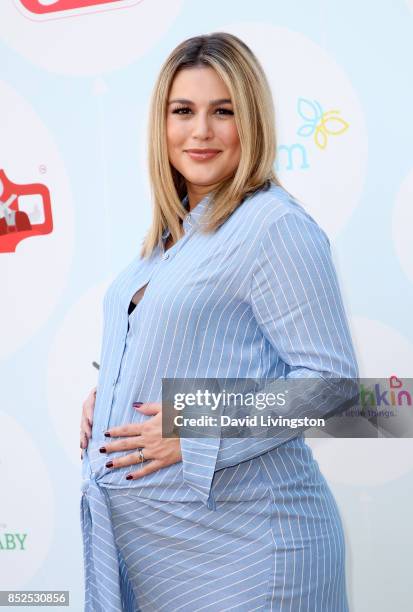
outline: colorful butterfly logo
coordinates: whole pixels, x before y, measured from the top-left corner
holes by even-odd
[[[340,116],[340,110],[332,110],[323,112],[321,105],[316,100],[312,101],[304,98],[299,98],[297,104],[297,109],[298,113],[306,122],[298,129],[297,134],[303,137],[309,137],[314,135],[314,141],[317,147],[321,149],[326,149],[328,140],[328,136],[336,136],[342,134],[349,128],[349,124]]]

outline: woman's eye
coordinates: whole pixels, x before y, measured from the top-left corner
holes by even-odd
[[[232,115],[234,114],[232,110],[224,108],[218,108],[217,111],[223,111],[223,114],[227,114]]]
[[[182,112],[180,111],[189,111],[191,110],[187,107],[179,107],[171,111],[175,114],[187,114]]]

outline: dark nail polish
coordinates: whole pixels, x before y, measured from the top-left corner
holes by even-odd
[[[104,435],[106,437],[111,437],[111,434],[109,432],[105,432]]]
[[[106,448],[104,447],[102,447],[98,450],[102,453],[106,453]]]
[[[110,461],[106,463],[106,467],[110,468],[113,467],[113,461]]]
[[[129,475],[127,476],[126,477],[127,481],[128,480],[132,479],[132,477],[133,476]]]
[[[138,407],[144,404],[142,403],[144,402],[134,402],[133,405],[133,407]]]

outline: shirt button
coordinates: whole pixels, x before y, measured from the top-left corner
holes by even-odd
[[[163,260],[165,260],[169,258],[169,253],[164,253],[162,257]]]

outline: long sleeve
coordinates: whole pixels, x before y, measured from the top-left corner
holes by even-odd
[[[250,297],[252,311],[263,336],[274,348],[285,365],[285,379],[310,378],[305,394],[290,400],[289,416],[317,415],[321,417],[331,411],[333,399],[338,405],[354,395],[355,389],[352,383],[358,376],[358,369],[351,338],[331,254],[329,241],[322,229],[308,216],[293,212],[288,212],[269,225],[263,236],[257,253],[252,275]],[[275,435],[268,438],[225,438],[205,440],[182,440],[184,467],[187,471],[187,481],[192,487],[201,482],[204,496],[208,495],[214,472],[225,467],[232,466],[260,455],[301,434],[303,430],[279,427]],[[273,391],[282,381],[275,381],[261,387],[261,392]]]

